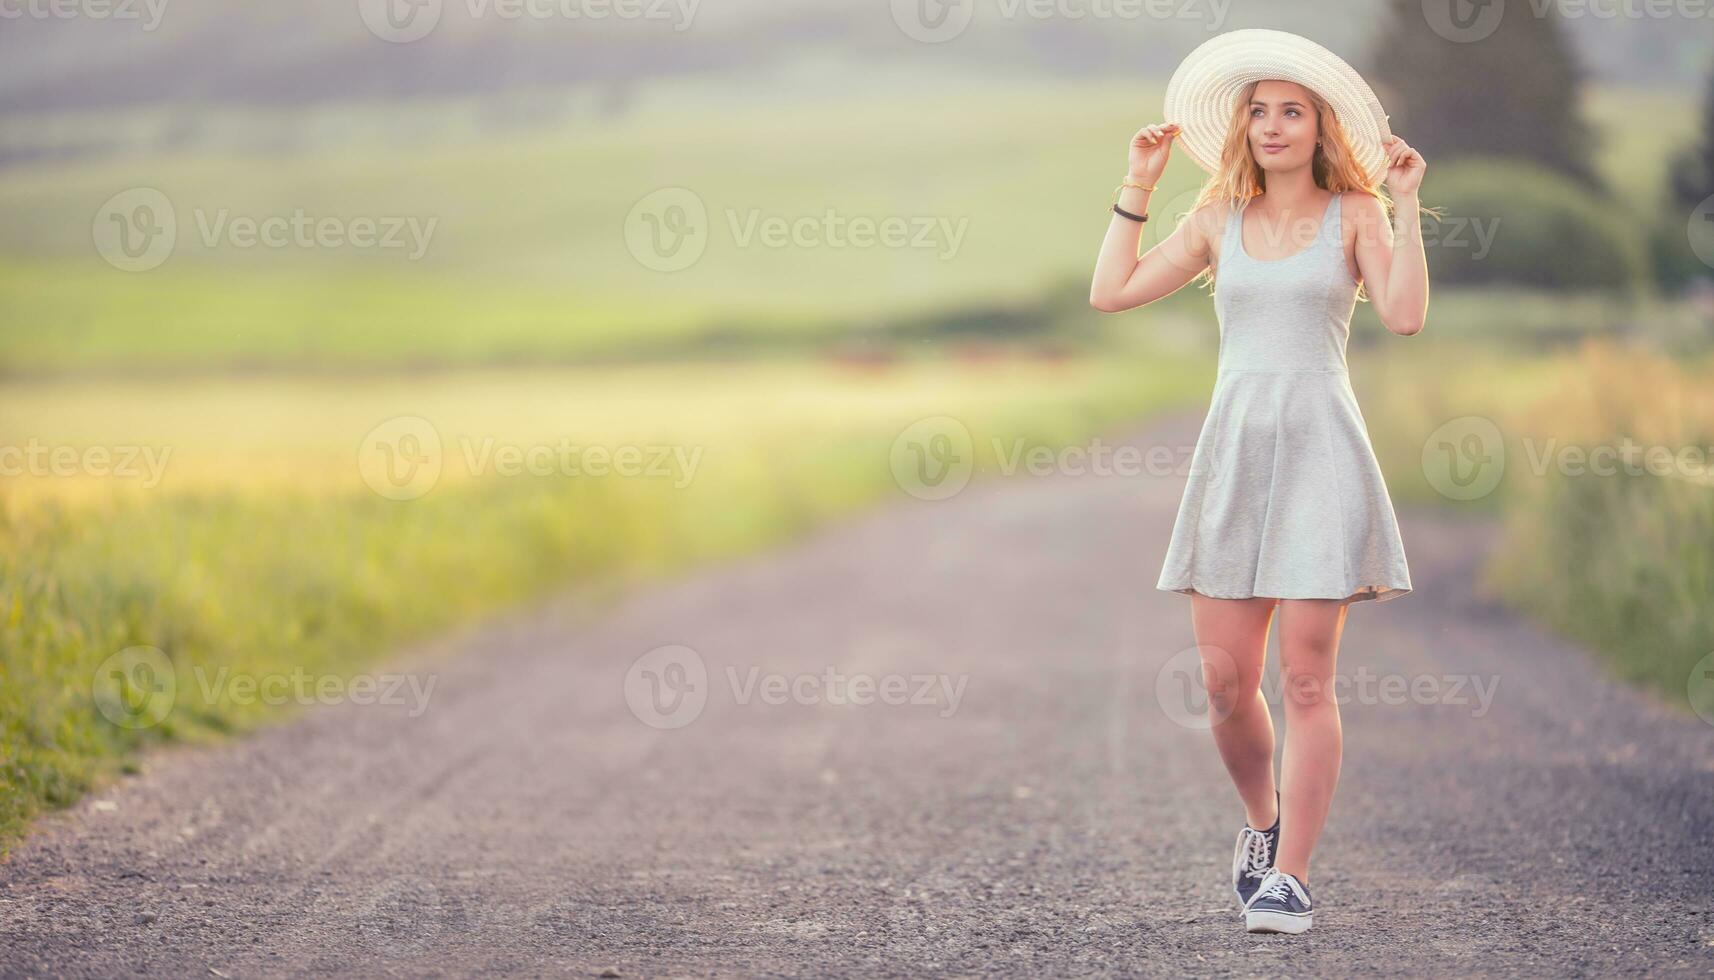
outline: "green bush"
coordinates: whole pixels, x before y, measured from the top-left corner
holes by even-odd
[[[1423,236],[1433,282],[1450,284],[1521,285],[1577,291],[1596,291],[1639,297],[1649,277],[1646,233],[1628,210],[1613,202],[1594,199],[1587,189],[1534,165],[1495,158],[1467,157],[1445,166],[1428,181],[1424,203],[1440,210],[1441,220],[1424,215]]]
[[[1672,208],[1664,208],[1649,227],[1649,256],[1655,281],[1666,292],[1676,294],[1684,290],[1694,278],[1714,278],[1714,270],[1697,256],[1691,246],[1688,226],[1689,214]]]

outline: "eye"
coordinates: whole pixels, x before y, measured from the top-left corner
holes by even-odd
[[[1296,115],[1301,115],[1300,111],[1294,108],[1287,110],[1289,114]]]

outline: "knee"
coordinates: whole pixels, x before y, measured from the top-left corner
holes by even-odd
[[[1308,709],[1335,704],[1334,675],[1329,656],[1313,653],[1295,657],[1281,656],[1281,687],[1283,699],[1288,708]]]
[[[1260,688],[1260,674],[1246,674],[1230,664],[1217,665],[1205,663],[1205,673],[1210,711],[1222,719],[1253,703]]]

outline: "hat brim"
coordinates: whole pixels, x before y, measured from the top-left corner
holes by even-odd
[[[1369,85],[1349,64],[1321,45],[1297,34],[1269,29],[1241,29],[1223,33],[1199,45],[1176,68],[1166,87],[1163,121],[1181,126],[1175,141],[1200,168],[1214,173],[1242,89],[1251,82],[1278,78],[1306,86],[1327,101],[1339,119],[1360,165],[1371,182],[1379,184],[1388,167],[1383,143],[1391,134],[1386,113]]]

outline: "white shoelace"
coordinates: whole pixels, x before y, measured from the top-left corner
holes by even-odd
[[[1258,898],[1266,897],[1275,899],[1283,902],[1288,901],[1292,893],[1290,881],[1286,875],[1282,873],[1275,876],[1273,883],[1264,889]]]
[[[1245,827],[1247,831],[1244,875],[1254,878],[1264,878],[1271,869],[1271,861],[1266,833]]]

